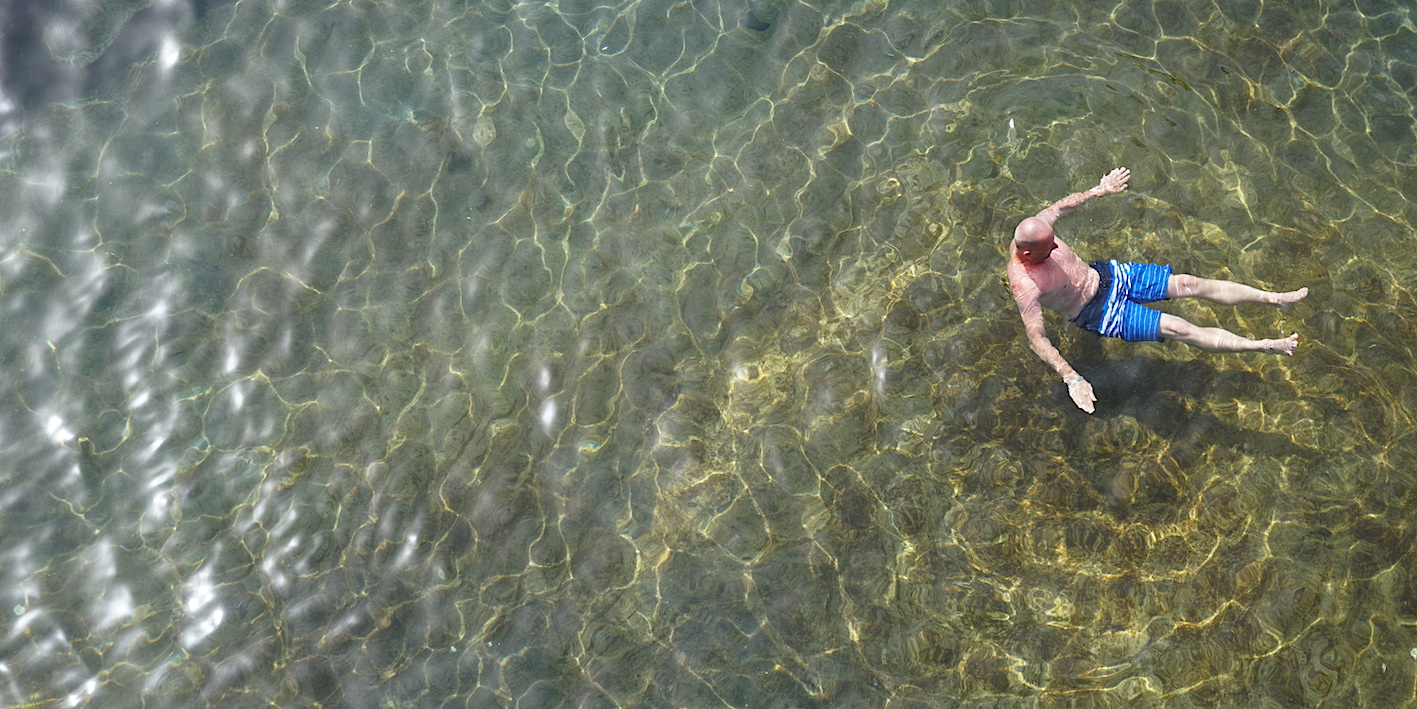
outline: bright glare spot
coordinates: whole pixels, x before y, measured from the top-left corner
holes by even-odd
[[[189,646],[211,634],[219,627],[224,618],[224,609],[217,607],[193,629],[184,634],[184,642]]]
[[[212,573],[209,566],[198,572],[195,578],[187,584],[187,600],[186,605],[188,615],[194,615],[215,599],[215,588],[211,580]]]
[[[557,407],[555,397],[547,399],[542,405],[539,418],[544,432],[548,435],[550,435],[555,425],[557,418]]]
[[[413,558],[417,545],[418,536],[416,532],[411,532],[405,536],[405,542],[393,562],[394,568],[404,568]]]
[[[158,52],[158,65],[164,73],[170,72],[176,65],[180,58],[180,46],[171,36],[167,36],[162,39]]]
[[[69,695],[65,701],[66,706],[76,707],[85,702],[86,699],[94,695],[98,686],[97,678],[90,678],[77,690]]]
[[[182,632],[182,645],[189,647],[204,639],[219,627],[224,617],[224,610],[218,605],[213,605],[216,598],[216,587],[212,580],[212,571],[210,565],[197,573],[193,579],[186,584],[185,592],[186,598],[185,607],[187,615],[198,622],[187,628]],[[212,607],[203,614],[208,605]]]
[[[56,443],[63,443],[75,438],[75,434],[67,428],[62,418],[57,415],[52,415],[45,421],[44,430],[47,436]]]
[[[551,383],[551,375],[548,367],[542,366],[538,375],[538,383],[543,393],[549,390]]]
[[[131,592],[126,585],[121,584],[114,587],[112,592],[107,595],[100,615],[97,624],[99,628],[107,628],[122,622],[132,616],[134,611],[134,606]]]
[[[171,502],[171,495],[166,489],[154,493],[149,506],[141,521],[144,531],[152,531],[170,522],[170,515],[168,507]],[[171,477],[169,473],[161,477]]]

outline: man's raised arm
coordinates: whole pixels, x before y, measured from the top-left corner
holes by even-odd
[[[1039,213],[1036,217],[1047,222],[1050,227],[1061,217],[1069,213],[1089,200],[1100,196],[1119,193],[1126,189],[1130,174],[1129,169],[1123,167],[1115,169],[1102,178],[1097,186],[1083,192],[1074,193],[1056,202]]]

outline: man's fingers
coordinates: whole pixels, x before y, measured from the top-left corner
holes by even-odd
[[[1069,393],[1075,404],[1082,410],[1090,414],[1094,412],[1095,408],[1094,403],[1097,399],[1090,383],[1083,380],[1069,386]]]
[[[1102,178],[1099,185],[1108,192],[1113,193],[1122,191],[1126,189],[1128,180],[1130,176],[1130,169],[1123,167],[1119,167],[1114,169]]]

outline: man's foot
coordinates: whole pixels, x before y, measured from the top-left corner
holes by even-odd
[[[1275,354],[1292,355],[1295,353],[1298,341],[1298,333],[1293,333],[1287,338],[1263,340],[1259,341],[1260,346],[1259,351]]]
[[[1285,312],[1292,310],[1294,304],[1306,297],[1309,289],[1305,287],[1297,290],[1284,293],[1274,293],[1274,304],[1278,305]]]

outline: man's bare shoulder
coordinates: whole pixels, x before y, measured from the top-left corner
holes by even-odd
[[[1006,274],[1011,291],[1018,301],[1026,298],[1036,300],[1039,296],[1042,290],[1033,275],[1023,263],[1011,258],[1006,267]]]

